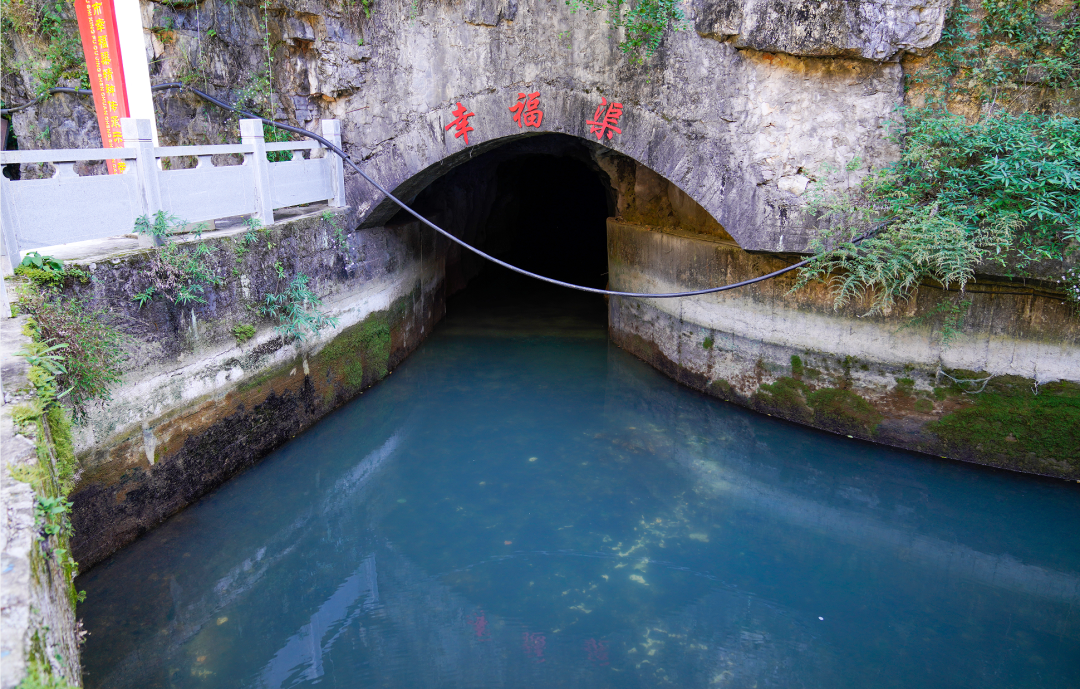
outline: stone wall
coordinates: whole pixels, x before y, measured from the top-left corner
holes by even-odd
[[[131,298],[143,288],[152,253],[142,249],[81,263],[93,276],[89,284],[69,287],[70,292],[110,307],[131,338],[122,384],[112,390],[112,402],[92,408],[86,423],[76,427],[75,439],[81,472],[73,493],[74,555],[84,570],[269,453],[390,372],[423,339],[444,312],[443,262],[430,232],[421,233],[414,224],[338,234],[349,214],[312,214],[253,231],[241,228],[210,233],[202,241],[212,248],[213,268],[225,283],[206,292],[207,304],[183,307],[159,297],[141,309]],[[294,275],[303,273],[311,278],[310,287],[323,301],[321,311],[339,320],[337,326],[300,342],[283,340],[274,320],[258,313],[268,294],[282,292]],[[255,336],[241,342],[233,328],[244,325],[256,327]]]
[[[31,663],[38,665],[35,672],[81,686],[79,658],[80,630],[76,621],[71,582],[49,549],[57,544],[54,538],[42,538],[43,526],[35,516],[35,503],[47,494],[41,485],[34,485],[25,477],[40,465],[35,439],[25,436],[26,429],[16,427],[13,412],[17,405],[29,401],[35,396],[27,375],[29,367],[25,359],[15,354],[26,346],[30,339],[20,332],[25,318],[6,320],[0,335],[0,378],[3,387],[0,408],[0,503],[4,507],[0,517],[0,689],[10,689],[20,684]]]
[[[981,276],[962,296],[927,283],[888,316],[861,316],[870,309],[868,300],[836,310],[826,285],[814,284],[793,293],[794,273],[743,289],[688,299],[610,299],[610,334],[617,343],[687,385],[756,410],[837,433],[947,457],[1058,477],[1080,478],[1080,451],[1074,437],[1080,418],[1080,321],[1061,295]],[[642,292],[670,292],[729,284],[772,272],[795,262],[778,256],[750,254],[723,237],[674,227],[660,228],[611,219],[608,223],[609,275],[611,289]],[[969,301],[952,342],[943,341],[943,306],[962,300]]]

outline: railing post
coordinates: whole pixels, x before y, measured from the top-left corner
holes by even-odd
[[[343,160],[337,155],[329,150],[324,153],[331,172],[333,195],[328,201],[329,207],[345,207],[345,195],[343,169]],[[321,132],[324,137],[340,149],[342,144],[341,135],[341,122],[335,119],[324,119],[321,123]]]
[[[139,193],[140,214],[146,216],[152,223],[157,212],[163,210],[159,182],[159,170],[156,156],[154,151],[153,132],[151,121],[147,119],[121,118],[120,122],[125,148],[136,148],[135,171]],[[162,240],[148,235],[139,235],[139,244],[143,247],[152,247],[160,244]]]
[[[266,152],[262,121],[257,119],[240,119],[240,126],[242,143],[254,145],[254,151],[246,161],[246,164],[251,165],[254,179],[255,205],[253,216],[265,226],[272,224],[274,220],[269,169],[269,163]]]
[[[11,182],[5,177],[0,176],[0,233],[2,233],[3,251],[3,264],[0,268],[0,275],[13,270],[20,263],[20,253],[17,235],[17,225],[18,219],[14,203],[11,197]]]
[[[10,180],[0,174],[0,254],[0,312],[0,317],[11,317],[12,315],[6,292],[5,277],[10,272],[20,263],[20,256],[15,225],[17,221],[14,204],[11,198]]]

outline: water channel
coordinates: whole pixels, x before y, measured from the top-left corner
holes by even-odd
[[[240,476],[77,580],[88,596],[78,611],[90,633],[83,656],[87,688],[476,687],[1080,687],[1080,513],[1077,486],[889,450],[763,417],[683,388],[607,341],[604,300],[544,289],[494,291],[471,288],[455,299],[431,338],[388,378]]]

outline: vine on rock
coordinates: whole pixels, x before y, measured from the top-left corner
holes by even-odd
[[[564,0],[573,13],[582,10],[594,12],[608,10],[608,22],[614,31],[625,30],[625,37],[619,43],[620,50],[627,55],[632,63],[641,64],[654,55],[659,48],[664,35],[668,29],[677,30],[684,28],[687,22],[679,0],[637,0],[633,3],[629,0]]]

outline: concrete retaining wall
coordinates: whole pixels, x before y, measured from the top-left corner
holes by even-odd
[[[1075,433],[1080,391],[1080,321],[1061,297],[981,278],[962,297],[969,301],[960,332],[948,346],[942,341],[940,307],[962,296],[926,285],[888,316],[862,317],[870,303],[854,303],[835,311],[826,285],[814,284],[791,294],[795,274],[734,291],[679,300],[610,299],[610,334],[617,343],[685,384],[757,410],[838,433],[937,455],[1054,476],[1080,478],[1080,449],[1067,438]],[[776,255],[752,255],[720,237],[670,228],[662,230],[612,219],[608,221],[610,289],[662,293],[722,285],[768,273],[791,263]],[[981,382],[956,384],[948,376],[962,380],[989,380],[980,393]]]

